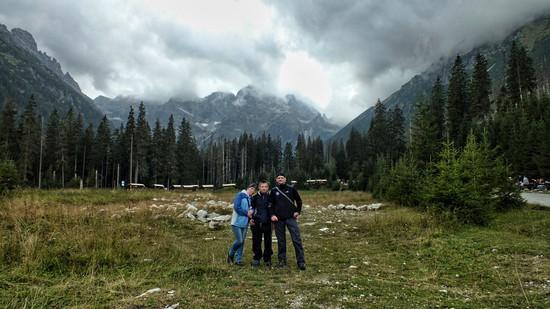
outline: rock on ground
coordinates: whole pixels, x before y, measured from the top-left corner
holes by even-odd
[[[150,294],[159,292],[162,290],[159,288],[152,288],[154,289],[150,289],[138,296],[135,297],[137,298],[141,298]]]

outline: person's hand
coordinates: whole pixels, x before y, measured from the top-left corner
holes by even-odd
[[[296,211],[293,215],[294,218],[297,219],[299,218],[300,214],[297,212]]]
[[[251,218],[250,223],[252,226],[255,226],[255,222],[253,218],[252,220]]]
[[[252,218],[254,212],[251,208],[248,212],[248,217],[251,218]]]
[[[277,216],[273,215],[271,218],[272,223],[273,222],[277,222],[278,220]]]

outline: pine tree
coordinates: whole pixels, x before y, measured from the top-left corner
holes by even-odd
[[[135,157],[135,142],[136,136],[135,132],[136,128],[134,113],[134,109],[131,105],[127,120],[124,135],[124,144],[126,153],[125,156],[126,160],[122,162],[125,163],[125,168],[128,172],[128,183],[132,183],[134,180],[134,176],[133,178],[135,165],[134,159]]]
[[[445,96],[445,90],[443,85],[439,76],[438,76],[433,86],[430,100],[429,111],[433,116],[435,122],[434,124],[434,128],[436,135],[437,141],[443,141],[445,134],[445,107],[446,103]]]
[[[534,91],[536,87],[536,79],[535,72],[531,58],[529,57],[525,48],[519,41],[514,41],[512,44],[508,61],[506,75],[506,86],[509,97],[513,104],[517,106],[525,100],[527,99],[528,95]]]
[[[190,184],[198,182],[200,171],[200,159],[199,154],[191,129],[190,124],[183,118],[178,130],[178,134],[176,150],[177,155],[176,157],[179,183],[184,184]]]
[[[32,94],[19,121],[19,146],[20,154],[18,162],[19,170],[22,176],[21,178],[25,184],[33,183],[38,173],[37,171],[38,167],[40,146],[40,122],[37,116],[37,104]]]
[[[363,137],[359,131],[352,127],[350,134],[346,143],[345,150],[347,154],[347,157],[351,163],[357,162],[359,164],[364,160],[366,148],[364,142]]]
[[[295,152],[296,168],[299,170],[303,170],[306,168],[307,164],[307,156],[306,149],[307,151],[306,145],[307,147],[305,138],[303,134],[299,134],[297,138],[297,143],[295,148]]]
[[[155,126],[153,130],[152,140],[151,161],[151,171],[152,179],[154,183],[159,183],[163,178],[163,172],[164,174],[162,163],[163,165],[163,157],[165,154],[163,147],[164,147],[163,132],[159,119],[156,119]]]
[[[167,126],[163,132],[163,148],[164,153],[163,158],[164,159],[162,164],[164,173],[165,181],[168,187],[172,185],[175,179],[176,171],[176,136],[174,124],[174,120],[173,115],[170,115]]]
[[[18,144],[17,142],[19,138],[16,125],[17,110],[15,104],[11,99],[7,99],[4,103],[0,120],[0,160],[15,160],[19,155]]]
[[[388,145],[389,149],[388,155],[391,160],[397,160],[405,150],[406,148],[404,132],[405,128],[405,119],[403,115],[402,111],[397,105],[390,113],[388,123],[388,135],[390,140]]]
[[[292,144],[290,142],[286,142],[283,154],[283,170],[288,173],[292,170],[294,169],[294,157],[292,148]]]
[[[345,147],[342,140],[340,140],[336,147],[337,149],[335,159],[336,170],[336,174],[339,179],[347,179],[348,173],[348,167],[349,161],[346,155]]]
[[[134,178],[133,182],[139,183],[140,182],[147,182],[143,179],[148,179],[148,166],[147,157],[151,139],[150,132],[150,128],[148,123],[146,119],[146,114],[145,105],[141,101],[139,108],[134,141],[134,168],[133,172]]]
[[[93,154],[94,142],[95,138],[93,124],[89,123],[82,135],[80,143],[80,149],[82,149],[83,158],[82,163],[82,173],[81,177],[86,183],[88,185],[98,186],[101,181],[101,174],[95,168],[93,164]],[[98,177],[100,178],[96,184],[95,175],[96,170],[99,173]]]
[[[112,161],[112,146],[111,133],[110,131],[109,122],[106,116],[104,116],[101,121],[97,128],[95,136],[93,152],[93,159],[95,168],[100,174],[104,176],[103,180],[99,186],[102,187],[107,187],[108,185],[107,181],[110,170],[110,165],[109,165]]]
[[[490,104],[491,82],[488,70],[488,63],[486,58],[482,54],[477,53],[471,83],[471,99],[470,118],[475,122],[477,122],[485,120],[490,111]]]
[[[457,56],[451,71],[451,76],[449,81],[447,105],[447,133],[450,140],[454,142],[455,146],[460,147],[464,145],[469,126],[467,124],[468,107],[467,86],[467,76],[461,57]]]
[[[48,118],[46,132],[45,140],[44,163],[45,170],[47,171],[47,179],[51,186],[59,186],[62,182],[61,178],[62,150],[62,142],[61,131],[62,131],[60,118],[56,109],[54,109],[50,114]]]
[[[421,103],[417,108],[413,123],[411,142],[411,151],[415,159],[421,167],[435,160],[440,150],[442,141],[440,136],[441,132],[438,129],[439,122],[429,104],[425,103]]]
[[[379,99],[375,106],[374,118],[371,122],[367,135],[368,147],[368,154],[373,158],[383,155],[388,153],[388,141],[389,143],[388,134],[388,123],[386,113],[386,109]]]

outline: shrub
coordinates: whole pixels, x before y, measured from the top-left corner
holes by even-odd
[[[415,161],[411,155],[405,155],[392,166],[384,159],[378,159],[373,178],[372,190],[375,196],[406,206],[415,206],[419,204],[419,195],[421,187],[421,182],[422,178]]]
[[[489,147],[486,138],[479,144],[474,135],[470,134],[463,152],[457,151],[451,143],[446,143],[440,155],[440,159],[436,166],[435,173],[424,187],[421,199],[430,208],[431,212],[437,216],[453,219],[460,223],[483,225],[488,223],[494,210],[520,206],[523,203],[516,188],[511,185],[507,169],[500,158],[495,158],[494,152]]]
[[[4,195],[9,193],[9,192],[17,187],[18,183],[18,175],[16,167],[13,161],[9,160],[0,162],[0,195]]]

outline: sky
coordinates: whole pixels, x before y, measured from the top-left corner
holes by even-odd
[[[292,93],[309,101],[336,123],[345,124],[380,99],[384,99],[415,75],[420,73],[436,60],[467,51],[480,44],[499,40],[521,25],[550,12],[550,0],[392,0],[382,1],[358,0],[149,0],[1,0],[0,5],[0,22],[9,28],[20,27],[32,33],[40,48],[60,62],[64,71],[69,71],[88,96],[130,96],[153,102],[163,102],[172,97],[191,98],[205,96],[215,91],[235,92],[248,85],[253,85],[267,92],[279,95]]]

